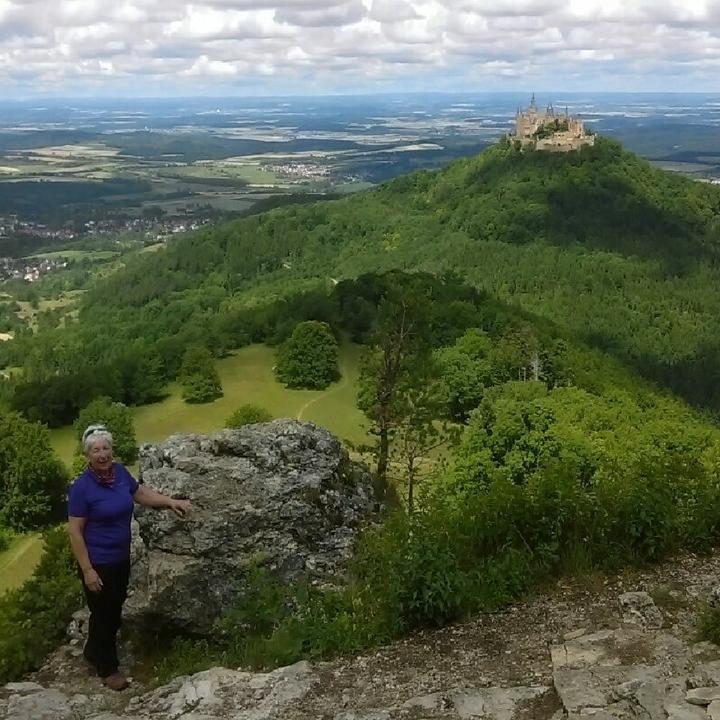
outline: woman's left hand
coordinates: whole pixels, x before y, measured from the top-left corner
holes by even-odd
[[[189,500],[183,499],[170,498],[167,507],[180,517],[184,517],[192,510],[192,506]]]

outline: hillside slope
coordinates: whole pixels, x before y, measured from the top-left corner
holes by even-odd
[[[31,679],[42,684],[0,688],[0,712],[11,707],[17,720],[34,720],[39,717],[107,718],[110,711],[113,718],[192,718],[204,710],[216,718],[262,717],[274,720],[306,720],[323,717],[332,720],[403,720],[415,718],[450,720],[479,717],[525,720],[553,720],[558,717],[667,718],[706,718],[705,707],[693,698],[718,692],[720,648],[694,639],[695,603],[713,589],[720,567],[718,557],[682,558],[634,576],[609,578],[595,586],[562,582],[539,597],[440,630],[424,632],[364,654],[322,663],[301,663],[269,673],[238,672],[217,668],[176,680],[155,690],[137,678],[127,693],[112,693],[88,675],[77,650],[79,639],[58,649]],[[648,589],[658,604],[649,604],[640,611],[623,605],[632,597],[648,600]],[[711,686],[703,691],[687,689],[699,686]]]
[[[414,173],[352,198],[268,212],[182,238],[162,252],[137,258],[120,272],[101,281],[84,299],[78,325],[65,332],[21,339],[0,349],[0,364],[35,364],[36,375],[65,371],[80,362],[107,363],[122,353],[145,354],[146,345],[172,346],[201,341],[214,348],[233,341],[227,318],[236,308],[260,306],[309,288],[323,288],[342,278],[396,268],[458,274],[491,295],[549,319],[570,332],[634,365],[646,376],[672,387],[694,403],[720,410],[720,272],[716,269],[720,243],[720,189],[656,170],[615,143],[601,138],[595,147],[567,155],[519,152],[503,142],[475,157],[457,161],[442,171]],[[48,346],[54,348],[48,368]]]

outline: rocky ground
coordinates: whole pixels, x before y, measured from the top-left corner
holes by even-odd
[[[217,668],[152,689],[135,682],[131,689],[117,694],[102,688],[77,656],[78,640],[57,650],[40,671],[23,683],[0,688],[0,716],[12,720],[127,720],[153,717],[159,720],[402,720],[480,718],[491,720],[558,720],[562,718],[604,720],[695,720],[720,718],[720,648],[694,639],[697,605],[716,588],[720,574],[720,553],[709,557],[685,557],[649,570],[608,578],[596,577],[581,583],[561,582],[535,597],[499,612],[435,631],[422,633],[365,655],[316,664],[302,663],[265,674]]]

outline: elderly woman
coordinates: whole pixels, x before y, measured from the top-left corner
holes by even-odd
[[[183,517],[191,508],[189,501],[171,498],[137,482],[122,464],[113,462],[112,436],[103,425],[90,425],[82,435],[82,444],[89,467],[71,484],[68,500],[69,534],[73,553],[81,571],[86,598],[90,613],[88,638],[83,653],[109,688],[122,691],[128,684],[127,678],[119,671],[116,642],[116,636],[120,626],[122,606],[126,597],[130,567],[131,520],[134,502],[150,507],[169,509]]]

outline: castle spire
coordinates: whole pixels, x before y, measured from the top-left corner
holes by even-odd
[[[537,108],[536,103],[535,93],[533,92],[530,105],[530,109],[536,110],[535,109]]]

